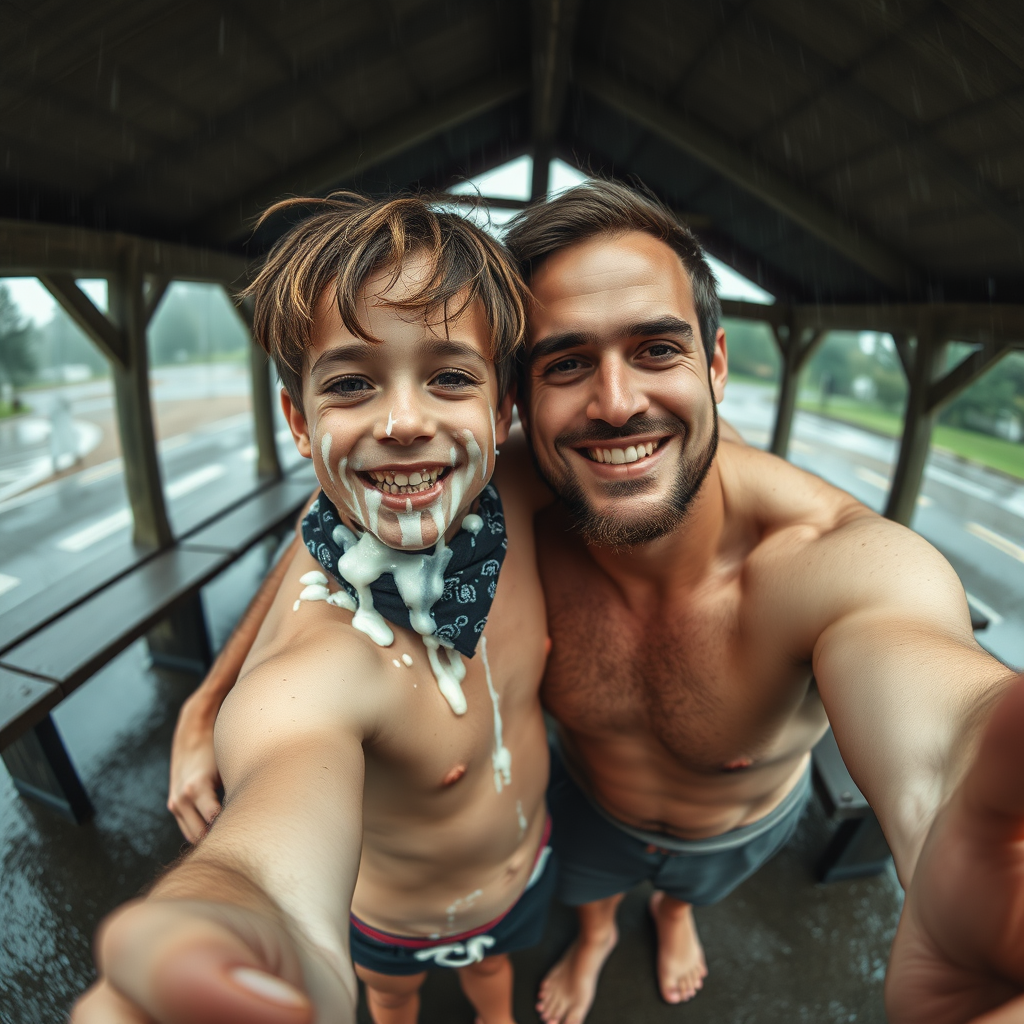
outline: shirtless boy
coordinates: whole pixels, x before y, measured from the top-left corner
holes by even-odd
[[[224,809],[204,839],[147,897],[115,913],[97,941],[102,980],[78,1003],[75,1024],[163,1021],[354,1021],[356,995],[350,953],[376,1023],[413,1022],[427,966],[454,968],[482,1024],[511,1024],[512,974],[507,954],[539,940],[555,878],[544,798],[549,756],[538,692],[545,655],[545,618],[532,541],[531,514],[513,488],[504,508],[489,480],[512,417],[511,366],[524,329],[525,292],[506,252],[461,217],[437,213],[414,197],[377,202],[341,195],[325,200],[277,245],[253,287],[256,337],[275,359],[286,389],[283,404],[297,447],[314,464],[322,492],[302,525],[307,547],[298,551],[217,724],[217,759],[225,785]]]

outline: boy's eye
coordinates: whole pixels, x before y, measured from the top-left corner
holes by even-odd
[[[461,389],[472,386],[478,382],[475,379],[461,370],[449,369],[441,372],[435,376],[431,382],[433,386],[451,390]]]
[[[358,377],[343,377],[332,382],[329,386],[328,390],[333,393],[348,396],[357,395],[365,391],[371,390],[371,385],[365,379]]]

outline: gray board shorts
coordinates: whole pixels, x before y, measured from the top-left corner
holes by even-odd
[[[759,820],[717,836],[695,841],[682,841],[670,836],[641,831],[616,820],[601,807],[570,777],[555,741],[551,745],[551,772],[547,799],[554,826],[551,844],[559,860],[558,900],[573,907],[625,892],[646,879],[677,900],[703,907],[721,901],[774,855],[791,839],[811,795],[811,767],[777,807]]]

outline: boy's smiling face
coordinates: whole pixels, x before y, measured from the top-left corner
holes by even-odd
[[[423,257],[411,256],[393,284],[391,272],[370,278],[362,292],[361,321],[376,343],[354,335],[343,326],[332,287],[323,293],[316,307],[312,339],[303,374],[303,415],[284,393],[281,400],[299,452],[313,460],[319,482],[349,524],[368,530],[391,548],[414,550],[432,547],[442,535],[451,538],[493,472],[496,447],[506,440],[511,419],[512,395],[500,401],[487,324],[479,302],[470,303],[458,317],[436,324],[425,323],[422,313],[398,309],[393,304],[418,293],[430,269]]]

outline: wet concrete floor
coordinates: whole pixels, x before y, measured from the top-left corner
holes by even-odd
[[[182,848],[182,838],[165,807],[170,740],[178,707],[197,682],[194,677],[151,669],[144,643],[135,644],[58,708],[54,717],[97,809],[94,821],[77,827],[18,797],[4,769],[0,766],[0,1020],[5,1024],[48,1024],[64,1020],[71,1002],[93,977],[89,940],[104,913],[139,892]],[[722,903],[696,913],[711,970],[704,989],[691,1003],[671,1008],[658,998],[654,972],[654,934],[645,910],[649,889],[641,887],[629,895],[619,910],[620,940],[604,971],[588,1024],[711,1024],[792,1024],[796,1022],[883,1024],[882,989],[885,965],[903,896],[894,874],[824,887],[815,884],[810,870],[834,829],[814,799],[792,842],[781,854]],[[520,1024],[538,1021],[533,1005],[539,980],[573,937],[574,914],[556,904],[541,946],[516,956],[516,1017]],[[265,572],[268,553],[258,548],[210,586],[204,595],[215,643],[221,643]],[[433,971],[424,988],[421,1021],[470,1024],[474,1017],[451,972]],[[361,1005],[359,1021],[371,1020]]]

